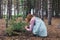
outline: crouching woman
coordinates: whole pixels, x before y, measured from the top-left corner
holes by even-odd
[[[44,21],[40,19],[40,18],[30,14],[28,14],[26,20],[27,23],[29,23],[29,26],[25,26],[25,29],[28,31],[33,33],[34,35],[42,37],[47,37],[47,27],[46,27],[44,22],[42,22]]]

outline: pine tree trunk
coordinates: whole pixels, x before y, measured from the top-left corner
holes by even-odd
[[[58,5],[58,0],[56,2],[56,7],[55,12],[56,10],[56,15],[54,16],[58,17],[59,15],[58,16],[59,12],[58,8],[59,10]]]
[[[16,10],[16,0],[14,0],[14,18],[15,18],[17,13]]]
[[[0,0],[0,20],[2,17],[2,12],[1,8],[2,0]]]
[[[31,0],[27,0],[27,5],[28,9],[27,10],[27,14],[30,13],[31,13]]]
[[[47,0],[48,2],[48,25],[51,25],[52,15],[52,0]]]
[[[46,8],[46,19],[48,16],[48,12]]]
[[[3,0],[2,0],[1,7],[1,15],[3,19]]]
[[[19,15],[19,0],[16,0],[16,5],[17,11],[17,15]]]
[[[12,0],[8,0],[8,9],[7,7],[8,13],[8,19],[11,19],[12,17]]]
[[[43,19],[44,16],[44,12],[43,14],[44,10],[43,5],[44,0],[41,0],[41,19],[44,20],[44,17]]]
[[[58,9],[59,15],[60,13],[60,0],[58,0]],[[60,15],[59,16],[60,19]]]

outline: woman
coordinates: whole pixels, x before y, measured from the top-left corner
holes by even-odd
[[[28,22],[29,24],[30,25],[25,27],[26,30],[31,32],[35,35],[37,36],[46,37],[47,35],[47,29],[44,22],[38,17],[36,17],[30,14],[28,14],[26,20],[27,24]]]

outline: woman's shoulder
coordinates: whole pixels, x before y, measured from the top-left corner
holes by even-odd
[[[35,20],[35,16],[33,17],[32,18],[31,20]]]
[[[35,17],[32,17],[32,20],[31,18],[30,23],[35,21]]]

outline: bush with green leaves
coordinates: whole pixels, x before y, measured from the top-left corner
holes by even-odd
[[[7,35],[17,34],[14,32],[21,31],[25,31],[25,26],[28,25],[27,23],[23,21],[17,22],[16,23],[13,19],[10,23],[10,25],[11,26],[7,27],[6,32],[9,34]]]

